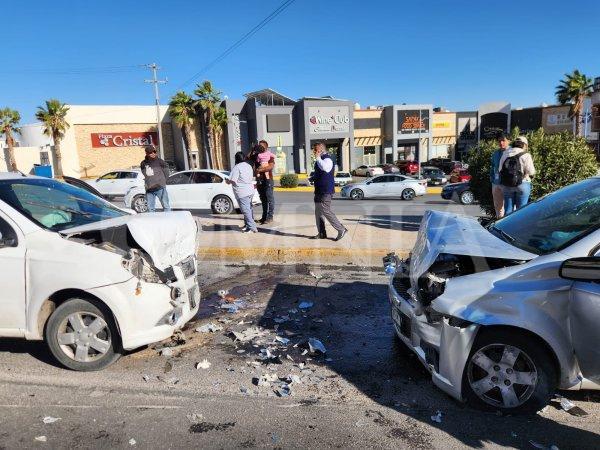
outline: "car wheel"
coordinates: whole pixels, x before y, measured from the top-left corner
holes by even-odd
[[[146,196],[142,194],[137,194],[132,200],[132,209],[138,213],[141,213],[148,212],[148,205],[147,201]]]
[[[352,170],[351,173],[352,176],[356,176],[356,171],[354,170]]]
[[[46,341],[51,352],[58,362],[67,368],[79,371],[93,371],[103,369],[118,360],[122,353],[120,338],[114,321],[110,312],[105,311],[88,300],[73,298],[61,304],[51,315],[47,323],[45,334]]]
[[[409,188],[402,190],[401,196],[403,200],[413,200],[416,195],[415,191],[413,189]]]
[[[476,339],[466,365],[463,376],[463,393],[468,403],[475,407],[486,410],[497,410],[508,413],[532,413],[545,407],[557,388],[558,378],[556,369],[549,351],[529,336],[504,330],[485,331]]]
[[[364,198],[364,192],[360,189],[353,189],[350,193],[350,198],[354,200],[360,200]]]
[[[472,192],[468,190],[463,192],[460,195],[460,200],[463,205],[471,205],[474,201],[474,196]]]
[[[233,210],[233,203],[230,198],[225,195],[217,195],[212,202],[212,209],[213,213],[221,215],[225,215],[230,214]]]

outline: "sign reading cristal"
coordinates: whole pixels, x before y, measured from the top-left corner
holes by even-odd
[[[124,133],[119,132],[115,133],[91,133],[92,148],[119,147],[142,146],[152,145],[156,145],[158,141],[158,134],[155,132],[136,132]]]

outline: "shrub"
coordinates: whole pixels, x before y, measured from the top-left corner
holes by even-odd
[[[549,135],[541,129],[526,134],[529,142],[529,150],[532,156],[537,173],[533,178],[531,199],[534,200],[570,184],[580,181],[596,174],[598,170],[598,164],[594,153],[583,138],[574,136],[568,132]],[[472,190],[482,209],[490,216],[494,215],[490,178],[491,155],[498,146],[496,141],[481,141],[477,146],[471,149],[468,156],[469,172],[472,176],[471,183]],[[517,129],[512,132],[514,138],[519,133]]]
[[[281,175],[280,182],[281,187],[286,188],[294,188],[298,186],[298,175],[296,174],[283,174],[285,175]]]

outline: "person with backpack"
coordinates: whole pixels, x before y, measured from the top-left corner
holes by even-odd
[[[531,177],[536,173],[532,157],[528,150],[528,142],[527,138],[523,136],[519,136],[513,143],[512,147],[504,152],[500,158],[499,167],[499,176],[504,196],[504,207],[506,216],[515,210],[520,209],[528,203],[531,192]]]

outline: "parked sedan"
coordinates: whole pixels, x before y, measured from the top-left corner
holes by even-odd
[[[380,167],[374,166],[370,166],[362,165],[352,171],[351,173],[355,176],[372,177],[376,175],[383,175],[384,173],[383,169]]]
[[[341,191],[342,198],[349,198],[355,200],[359,200],[365,198],[379,198],[383,197],[396,198],[400,198],[404,200],[411,200],[417,196],[421,196],[426,194],[426,180],[419,180],[409,177],[401,175],[381,175],[365,181],[344,186]]]
[[[88,185],[89,184],[101,193],[104,197],[109,198],[120,196],[124,196],[132,187],[139,186],[144,187],[144,178],[140,169],[139,169],[118,170],[107,173],[96,179],[92,180],[87,180]]]
[[[434,384],[456,399],[465,401],[475,407],[507,413],[534,412],[544,407],[557,389],[600,389],[600,359],[598,353],[600,310],[598,291],[600,244],[600,177],[594,177],[569,186],[544,197],[485,227],[475,218],[439,211],[426,211],[415,244],[408,261],[391,254],[383,260],[389,277],[389,297],[396,333],[431,373]]]
[[[340,172],[336,173],[334,178],[334,182],[336,186],[344,186],[352,182],[352,177],[350,173],[346,172]],[[312,177],[312,172],[311,175]]]
[[[455,169],[450,175],[449,179],[450,183],[456,183],[467,182],[471,180],[471,176],[468,171],[469,170],[463,169]]]
[[[438,168],[430,166],[423,166],[422,169],[422,176],[428,180],[428,185],[433,186],[444,185],[448,181],[446,176],[442,170]]]
[[[168,338],[195,315],[199,307],[200,293],[196,277],[196,249],[198,226],[189,212],[177,212],[139,215],[131,214],[84,190],[53,179],[0,173],[0,286],[4,287],[0,306],[0,336],[45,342],[56,360],[71,370],[89,371],[102,369],[117,360],[124,352]]]
[[[451,174],[454,170],[459,169],[465,169],[469,166],[459,161],[454,161],[448,158],[434,158],[427,162],[428,166],[438,167],[440,169],[446,174]]]
[[[389,174],[400,173],[400,169],[395,165],[391,164],[380,164],[382,165],[378,165],[378,167],[382,168],[385,174]]]
[[[474,195],[470,187],[470,182],[464,182],[462,183],[456,183],[447,185],[442,188],[441,197],[444,199],[453,201],[464,205],[468,205],[473,204],[475,200]]]
[[[224,181],[229,177],[222,172],[215,170],[193,170],[175,173],[168,178],[166,188],[168,193],[171,209],[210,209],[216,214],[229,214],[239,207],[231,186]],[[143,186],[137,186],[130,189],[124,197],[125,206],[134,210],[139,213],[149,211]],[[252,204],[257,205],[261,203],[258,193],[255,191]]]

